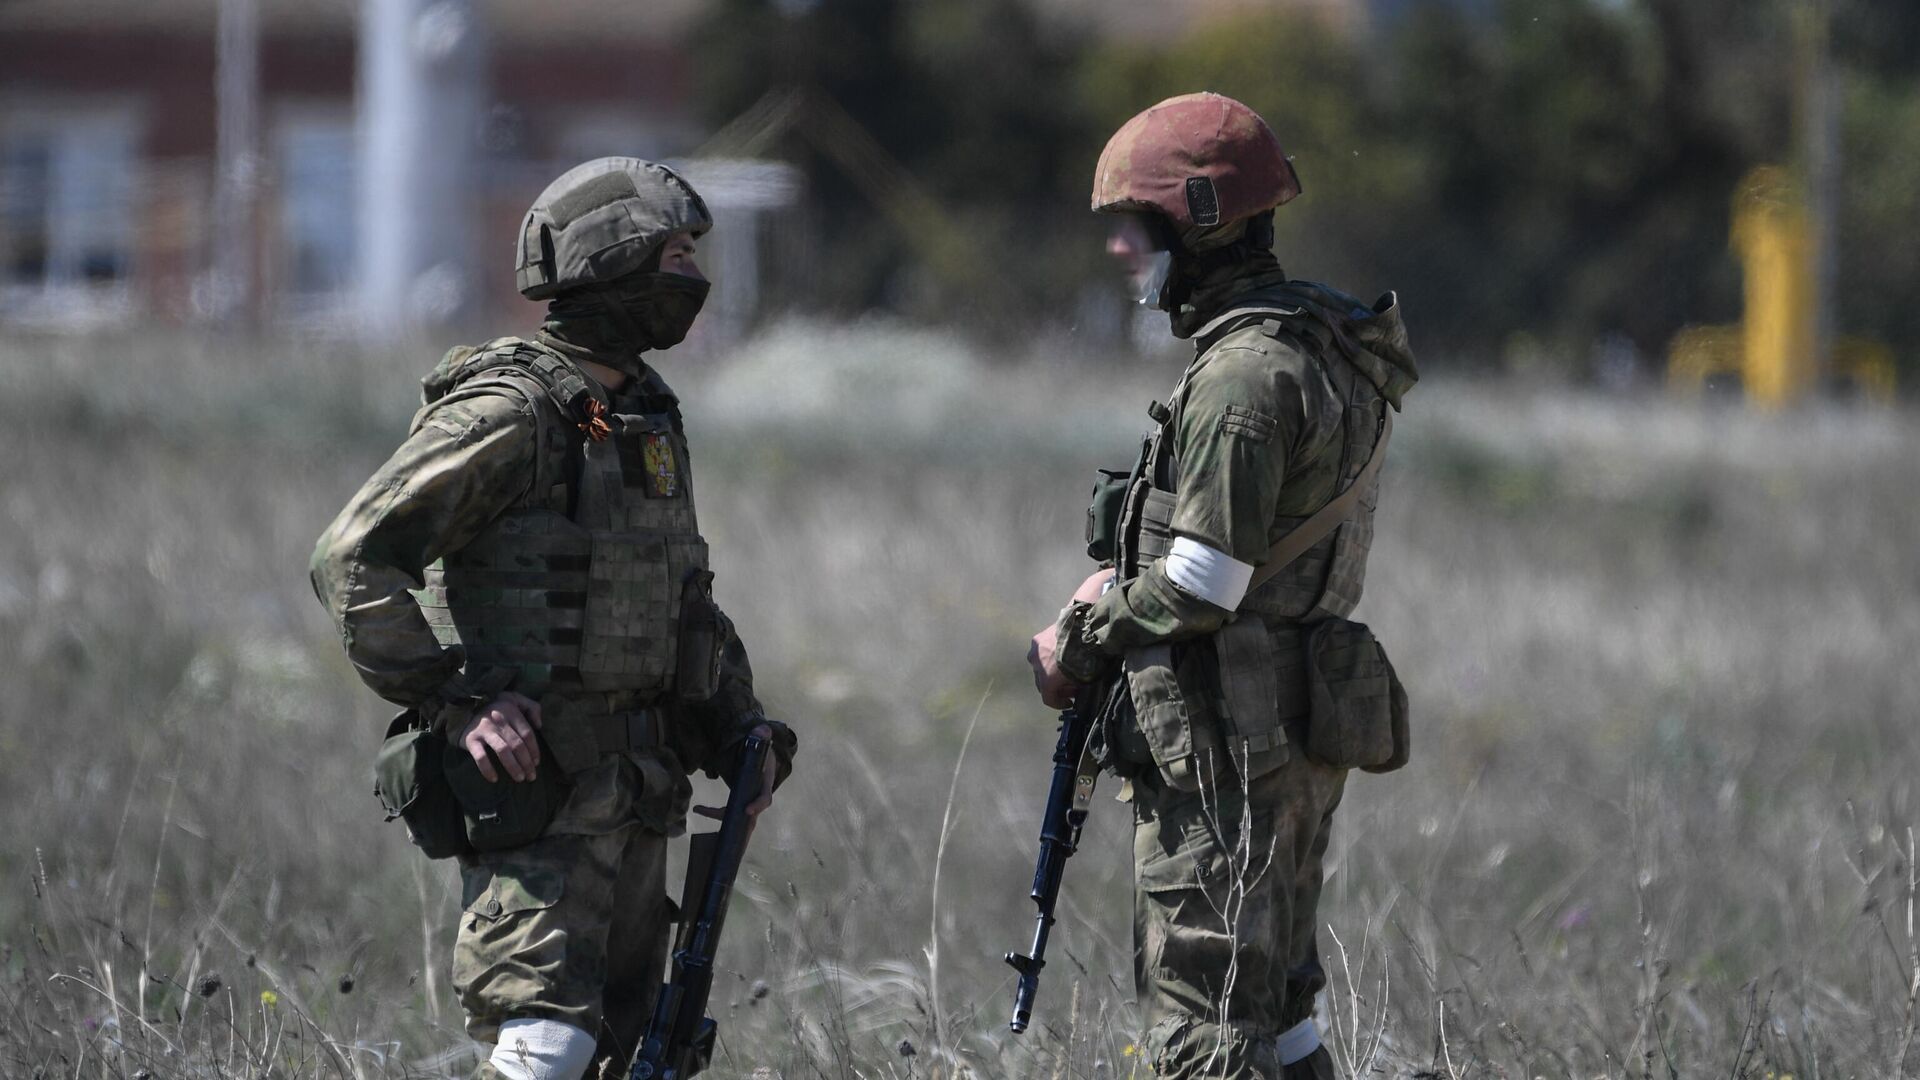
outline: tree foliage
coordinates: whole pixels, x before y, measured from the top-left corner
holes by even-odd
[[[1889,242],[1914,231],[1920,160],[1920,7],[1861,0],[1506,0],[1411,3],[1356,29],[1297,10],[1242,10],[1163,40],[1084,40],[1042,26],[1025,0],[723,0],[702,31],[703,100],[719,122],[777,81],[811,82],[834,96],[923,183],[955,223],[992,252],[990,280],[969,283],[973,298],[917,268],[911,245],[876,222],[857,194],[813,163],[824,229],[819,299],[851,307],[879,303],[950,315],[978,308],[1048,320],[1100,275],[1098,227],[1084,212],[1091,167],[1106,136],[1135,111],[1172,94],[1208,89],[1241,98],[1267,118],[1296,160],[1306,192],[1276,220],[1281,261],[1293,272],[1360,292],[1399,289],[1426,350],[1490,360],[1517,333],[1579,357],[1597,336],[1623,334],[1655,356],[1682,325],[1739,318],[1739,270],[1728,248],[1730,197],[1740,177],[1759,163],[1795,163],[1804,22],[1816,9],[1831,14],[1831,54],[1843,88],[1840,330],[1885,338],[1906,354],[1920,346],[1920,315],[1907,299],[1920,285],[1915,245]]]

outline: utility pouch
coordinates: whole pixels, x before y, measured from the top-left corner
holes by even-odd
[[[1210,658],[1200,643],[1185,643],[1178,649],[1163,643],[1130,650],[1123,658],[1123,669],[1136,716],[1137,729],[1164,785],[1184,793],[1199,790],[1203,781],[1214,777],[1226,760],[1217,725],[1208,713],[1204,695],[1190,693],[1202,657]]]
[[[635,815],[647,830],[663,836],[676,837],[684,833],[692,796],[692,781],[678,766],[677,760],[664,752],[658,755],[635,755],[633,763],[639,774],[639,794],[634,807]]]
[[[1115,675],[1113,684],[1105,689],[1103,705],[1088,744],[1097,764],[1125,780],[1140,776],[1153,766],[1152,757],[1137,722],[1128,685],[1123,675]]]
[[[680,701],[701,702],[712,698],[719,688],[722,657],[734,630],[731,622],[714,601],[712,593],[713,573],[701,568],[689,574],[683,587],[679,624],[675,692]]]
[[[443,736],[424,727],[416,711],[410,709],[399,714],[390,724],[374,764],[375,793],[386,811],[386,820],[402,819],[412,843],[431,859],[449,858],[470,852],[462,810],[449,785],[442,766],[447,743]]]
[[[1389,772],[1404,766],[1409,759],[1408,698],[1381,644],[1365,625],[1339,618],[1330,618],[1314,624],[1306,638],[1309,709],[1307,753],[1314,761],[1333,768],[1359,768],[1371,772]]]
[[[568,786],[556,757],[540,736],[540,762],[532,780],[514,781],[496,757],[491,761],[498,780],[487,781],[470,755],[462,746],[446,744],[443,755],[445,777],[462,815],[466,840],[473,851],[486,852],[525,845],[540,835],[552,820],[564,800]]]
[[[1112,563],[1116,558],[1121,516],[1131,476],[1131,472],[1100,469],[1097,473],[1087,512],[1086,534],[1087,552],[1088,556],[1101,564]]]
[[[1218,663],[1222,739],[1242,781],[1249,783],[1272,772],[1288,762],[1290,753],[1280,714],[1280,671],[1272,637],[1264,622],[1256,616],[1244,615],[1222,627],[1212,638]]]

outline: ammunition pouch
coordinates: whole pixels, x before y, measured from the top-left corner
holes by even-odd
[[[431,860],[464,855],[471,851],[462,810],[447,780],[443,763],[448,745],[444,736],[423,726],[417,712],[409,708],[391,722],[374,764],[375,793],[385,810],[388,822],[399,818],[405,825],[410,841]]]
[[[1143,757],[1157,769],[1161,784],[1182,792],[1198,791],[1204,781],[1216,776],[1226,757],[1217,722],[1207,700],[1212,653],[1204,641],[1175,644],[1162,643],[1131,650],[1123,657],[1123,671],[1135,718],[1134,732],[1123,734],[1118,747],[1121,757]]]
[[[714,600],[712,592],[713,572],[698,568],[688,575],[682,588],[674,691],[681,702],[699,702],[708,700],[718,691],[723,655],[735,629]]]
[[[1393,771],[1405,765],[1409,758],[1408,698],[1380,642],[1365,625],[1339,618],[1330,618],[1311,625],[1305,647],[1309,702],[1307,752],[1312,761],[1334,768],[1357,768],[1376,773]]]
[[[1287,727],[1289,691],[1297,695],[1297,663],[1290,663],[1266,623],[1247,615],[1228,624],[1209,638],[1141,649],[1129,654],[1124,665],[1132,709],[1122,710],[1108,738],[1116,770],[1127,776],[1126,765],[1157,768],[1162,785],[1188,792],[1229,766],[1237,783],[1251,783],[1282,767],[1291,757]]]
[[[1086,535],[1087,554],[1098,563],[1111,565],[1117,558],[1122,513],[1132,472],[1101,469],[1097,474],[1091,494],[1087,512]]]
[[[1221,738],[1242,782],[1250,783],[1278,769],[1289,760],[1290,753],[1282,715],[1282,672],[1272,634],[1265,622],[1256,616],[1244,615],[1222,627],[1212,638],[1218,664]]]

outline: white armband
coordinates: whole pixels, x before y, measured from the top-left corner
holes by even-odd
[[[1176,537],[1164,561],[1167,577],[1182,590],[1228,611],[1236,610],[1245,594],[1255,568],[1209,546],[1185,537]]]

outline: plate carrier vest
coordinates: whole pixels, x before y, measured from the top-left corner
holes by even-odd
[[[652,370],[617,402],[637,411],[614,413],[606,393],[561,353],[537,341],[503,338],[451,352],[426,383],[429,403],[452,390],[501,389],[531,401],[537,421],[536,469],[526,493],[465,546],[430,565],[416,599],[441,644],[463,648],[470,668],[516,668],[515,688],[535,697],[549,690],[624,691],[655,699],[672,692],[683,593],[698,586],[708,563],[708,548],[697,528],[687,448],[677,397]]]

